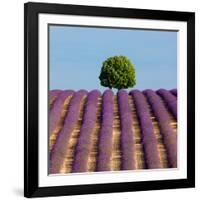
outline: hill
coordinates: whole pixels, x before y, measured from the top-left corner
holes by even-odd
[[[142,169],[173,168],[177,168],[177,89],[169,90],[162,89],[155,91],[149,89],[144,91],[132,90],[129,94],[124,90],[120,90],[116,95],[110,90],[106,90],[102,95],[98,90],[88,91],[82,90],[75,92],[71,90],[53,90],[49,92],[49,158],[50,160],[49,173],[66,173],[102,171],[112,171]]]

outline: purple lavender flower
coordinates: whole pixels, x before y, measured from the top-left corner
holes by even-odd
[[[49,101],[50,101],[55,98],[56,99],[62,91],[63,90],[50,90],[49,92],[48,99],[49,97]],[[51,105],[49,105],[49,110],[51,110],[55,101],[55,99]]]
[[[70,138],[73,130],[77,123],[79,118],[81,101],[83,100],[84,96],[88,95],[87,94],[87,91],[83,90],[80,90],[74,94],[71,100],[69,105],[69,109],[66,117],[64,123],[64,127],[63,125],[62,129],[58,135],[56,142],[50,154],[50,170],[49,170],[51,174],[54,173],[58,173],[62,166],[66,152],[68,148]]]
[[[153,127],[149,110],[148,105],[144,96],[143,93],[138,90],[134,90],[130,92],[130,94],[134,100],[136,108],[136,110],[140,125],[142,136],[142,142],[144,150],[145,162],[148,169],[161,168],[161,164],[157,147],[157,142],[156,137],[154,133]]]
[[[122,162],[121,166],[122,170],[130,170],[135,169],[135,158],[134,160],[135,152],[135,146],[133,138],[133,134],[132,125],[133,122],[131,110],[128,99],[128,95],[126,91],[125,90],[121,90],[117,93],[119,112],[120,119],[121,135],[121,144],[122,158]]]
[[[173,89],[169,91],[173,94],[173,95],[177,97],[177,89]]]
[[[112,154],[112,148],[111,150],[112,144],[112,136],[113,128],[114,112],[113,108],[114,104],[113,97],[114,95],[112,91],[110,90],[106,90],[103,95],[102,110],[102,123],[100,132],[99,137],[98,153],[97,162],[97,171],[109,171],[110,169],[110,162]]]
[[[49,116],[49,134],[51,135],[54,130],[59,123],[61,117],[61,113],[63,109],[63,106],[65,99],[72,95],[73,95],[74,92],[71,90],[67,90],[62,92],[61,92],[57,99],[56,100],[54,104],[54,105],[50,111]]]
[[[177,118],[177,98],[168,91],[164,89],[161,89],[157,91],[157,95],[158,94],[163,98],[167,105],[167,106],[172,113],[176,120]]]
[[[83,172],[87,171],[87,166],[89,155],[90,151],[91,153],[92,143],[92,135],[94,132],[95,128],[95,124],[97,116],[97,112],[98,98],[99,98],[101,94],[98,90],[94,90],[89,93],[87,98],[85,110],[84,109],[83,123],[81,127],[80,134],[77,145],[75,151],[75,156],[73,164],[72,172]]]
[[[177,166],[177,136],[170,125],[170,119],[167,111],[163,103],[160,98],[154,91],[150,90],[145,90],[144,93],[146,95],[149,102],[151,106],[155,116],[158,121],[158,123],[161,133],[162,134],[164,143],[166,147],[168,160],[169,162],[169,167],[176,168]]]
[[[62,91],[63,90],[58,90],[54,89],[56,90],[50,90],[49,93],[49,97],[54,96],[55,96],[59,95]]]

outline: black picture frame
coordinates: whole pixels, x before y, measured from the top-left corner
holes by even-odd
[[[166,189],[195,187],[195,13],[191,12],[164,11],[158,10],[148,10],[140,9],[120,8],[72,5],[38,3],[29,2],[24,5],[24,87],[24,197],[41,197],[48,196],[73,195],[118,192],[137,191]],[[162,180],[139,182],[128,182],[82,185],[47,187],[39,187],[38,180],[38,174],[39,170],[38,165],[38,113],[38,84],[39,86],[38,77],[38,16],[40,13],[61,14],[66,14],[85,16],[99,16],[112,17],[129,18],[148,19],[161,20],[180,21],[187,22],[187,106],[187,159],[187,179]]]

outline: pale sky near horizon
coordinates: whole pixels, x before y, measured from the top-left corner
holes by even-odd
[[[171,89],[177,87],[177,32],[147,30],[125,29],[97,28],[61,26],[54,26],[49,27],[50,34],[49,32],[49,70],[50,78],[49,76],[50,89],[72,89],[74,90],[85,89],[89,91],[93,89],[98,89],[103,92],[106,88],[100,85],[99,76],[103,61],[111,56],[120,55],[126,56],[131,60],[135,67],[136,73],[136,85],[132,88],[128,89],[138,89],[142,90],[147,89],[157,89],[162,88]]]

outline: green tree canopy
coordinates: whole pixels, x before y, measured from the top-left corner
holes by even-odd
[[[103,64],[99,78],[102,86],[109,87],[110,89],[114,88],[121,89],[125,89],[131,87],[132,87],[136,84],[135,75],[135,70],[134,66],[129,59],[125,56],[113,56],[115,57],[110,57],[106,60],[103,63]]]

